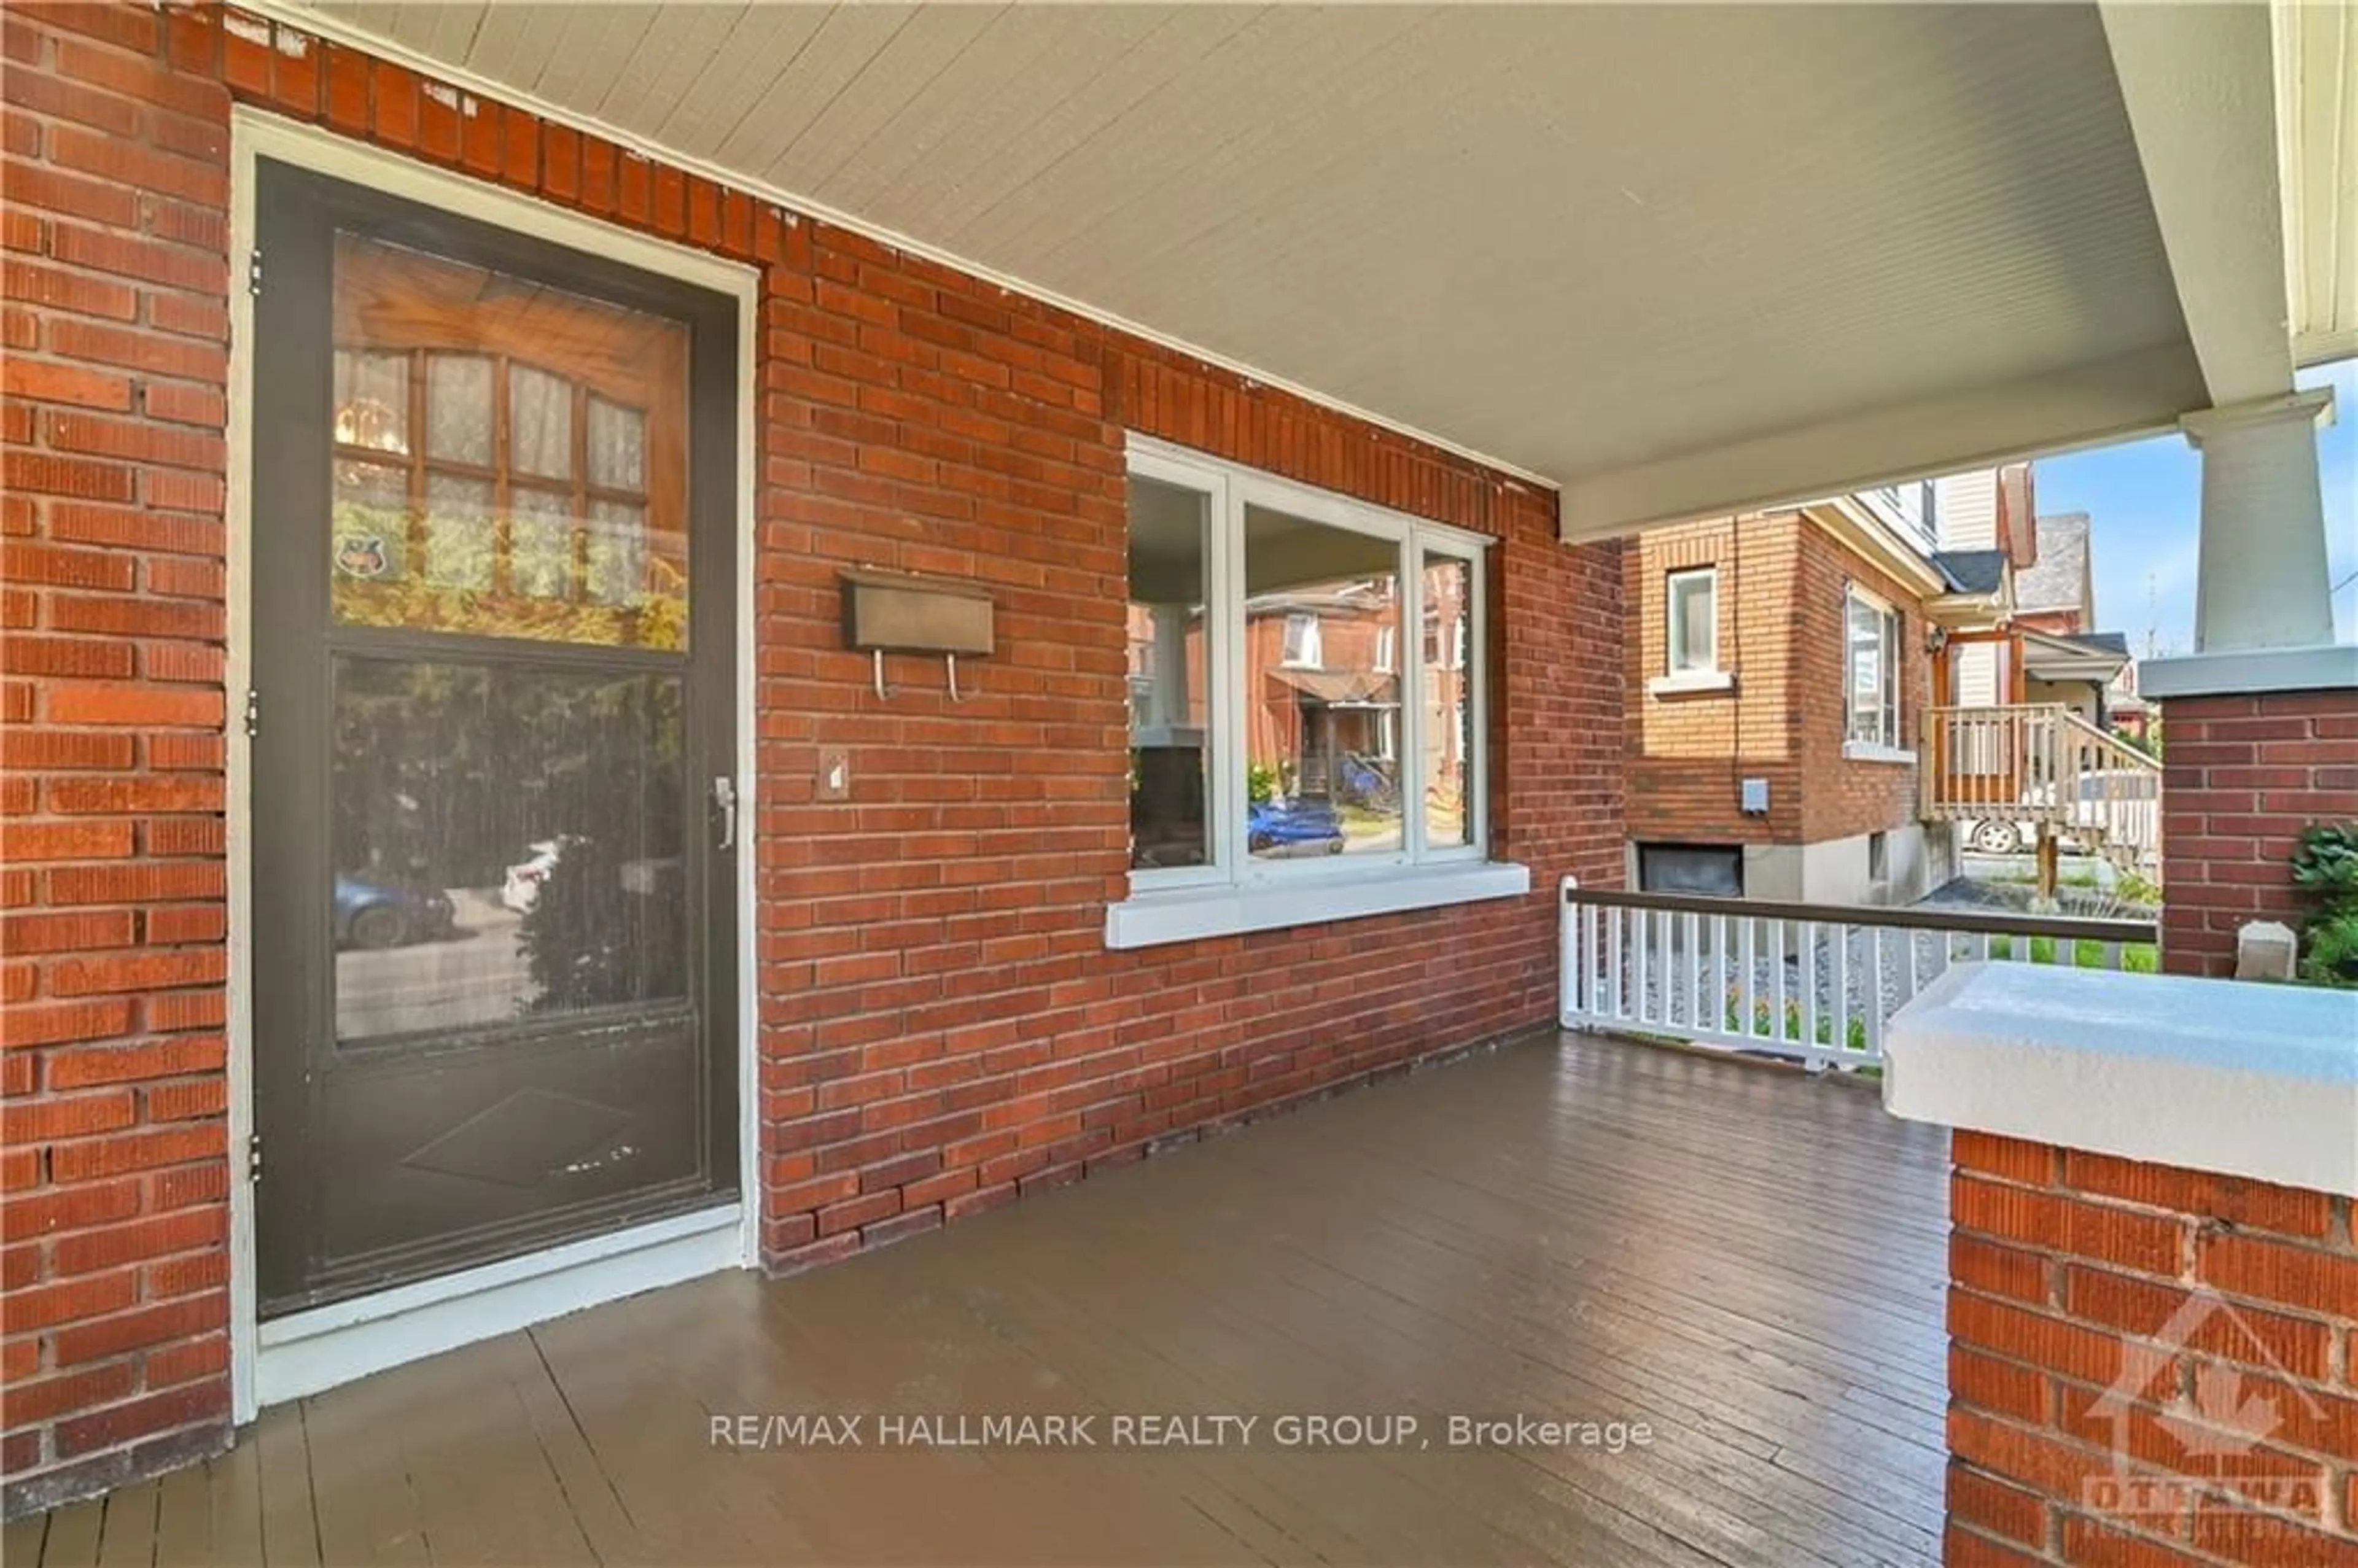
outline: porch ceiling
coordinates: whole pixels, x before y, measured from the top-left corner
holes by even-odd
[[[329,4],[295,15],[776,194],[1456,445],[1563,486],[1567,535],[1589,535],[2161,424],[2210,401],[2096,6],[1307,8]]]

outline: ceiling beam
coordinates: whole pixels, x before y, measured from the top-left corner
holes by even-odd
[[[2275,46],[2269,7],[2260,4],[2155,5],[2148,0],[2107,0],[2099,10],[2188,330],[2213,406],[2278,396],[2293,390],[2284,201],[2278,166]]]
[[[2209,402],[2200,367],[2184,343],[2169,343],[2098,362],[1860,414],[1840,420],[1718,445],[1565,481],[1560,492],[1563,537],[1569,542],[1609,536],[1657,524],[1781,506],[2162,431]]]

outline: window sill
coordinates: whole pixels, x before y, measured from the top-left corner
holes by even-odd
[[[1891,747],[1874,742],[1845,741],[1842,749],[1844,760],[1897,765],[1914,765],[1919,759],[1915,750]]]
[[[1647,687],[1649,696],[1658,697],[1733,692],[1736,684],[1735,672],[1724,670],[1685,672],[1650,679]]]
[[[1530,869],[1516,863],[1467,861],[1410,869],[1389,867],[1363,875],[1332,875],[1292,882],[1186,889],[1141,893],[1107,907],[1104,944],[1110,949],[1138,948],[1225,935],[1520,896],[1530,892]]]

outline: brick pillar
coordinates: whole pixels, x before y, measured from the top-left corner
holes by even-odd
[[[1963,1565],[2137,1564],[2140,1568],[2358,1563],[2358,1267],[2349,1198],[1960,1130],[1953,1140],[1947,1563]]]
[[[2301,829],[2313,823],[2358,821],[2358,688],[2173,697],[2163,702],[2163,964],[2169,972],[2224,976],[2234,971],[2236,929],[2250,920],[2279,920],[2297,928],[2307,904],[2292,882],[2288,860]]]

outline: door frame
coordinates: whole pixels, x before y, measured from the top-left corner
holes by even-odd
[[[254,109],[236,106],[231,114],[230,354],[226,495],[227,1043],[232,1400],[234,1422],[250,1422],[263,1405],[613,1297],[723,1268],[758,1266],[760,1241],[758,1044],[761,1021],[755,958],[758,793],[755,765],[754,575],[759,272]],[[254,294],[243,283],[255,242],[257,162],[265,157],[603,256],[735,298],[738,311],[735,624],[736,787],[746,831],[735,863],[739,1192],[735,1205],[640,1226],[274,1321],[266,1343],[259,1323],[254,1193],[245,1167],[254,1127],[252,756],[243,721],[254,654],[253,397]]]

